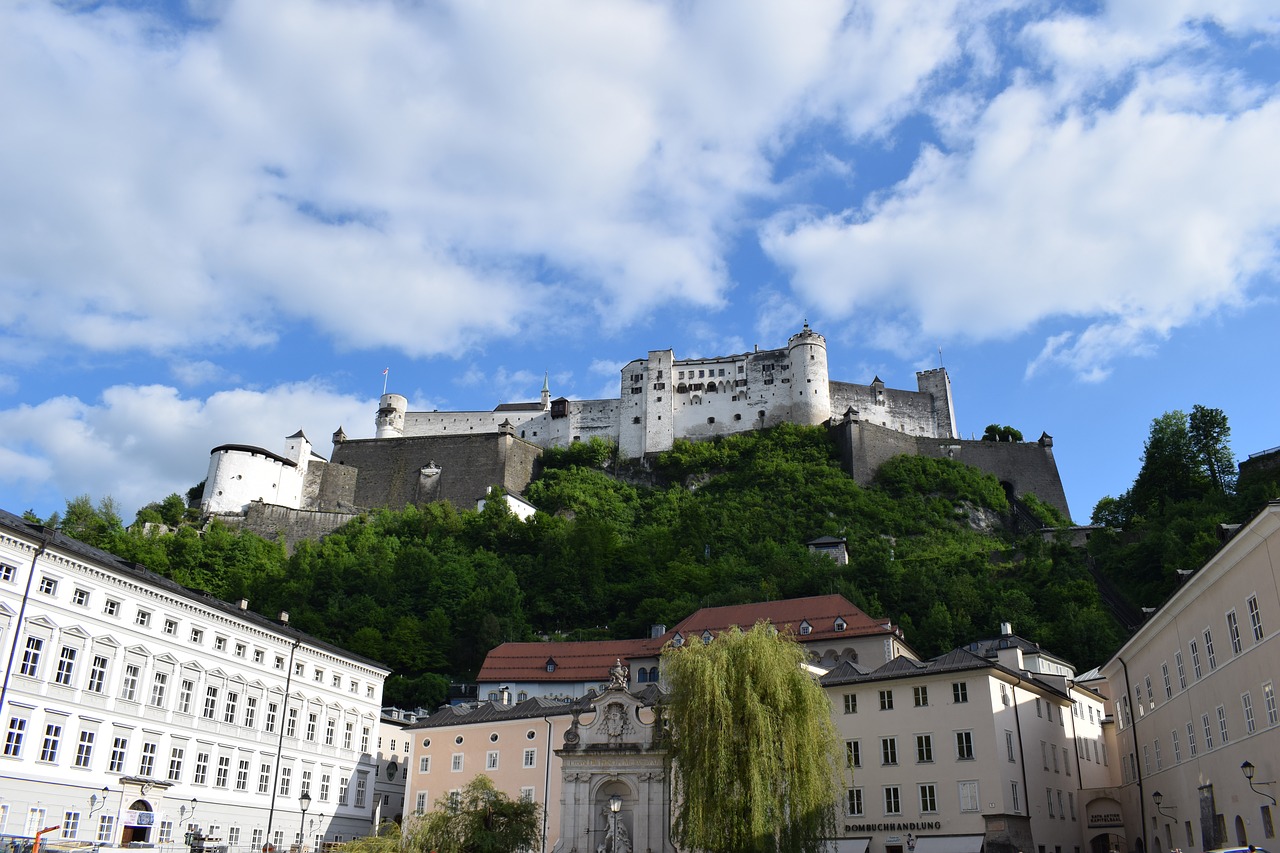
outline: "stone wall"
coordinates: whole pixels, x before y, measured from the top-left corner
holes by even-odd
[[[841,453],[842,467],[861,485],[869,484],[880,466],[896,455],[906,454],[936,458],[952,458],[993,475],[1017,498],[1030,493],[1070,518],[1070,512],[1052,450],[1052,440],[1046,436],[1038,442],[996,442],[911,436],[878,424],[850,419],[833,424],[831,429]]]
[[[282,542],[290,554],[300,541],[317,541],[357,516],[356,512],[324,512],[300,510],[253,500],[244,514],[223,514],[212,516],[230,528],[248,530],[270,541]]]

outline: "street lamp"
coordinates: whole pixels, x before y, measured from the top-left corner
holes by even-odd
[[[611,814],[612,827],[611,830],[610,853],[616,853],[617,849],[618,830],[617,832],[619,814],[622,804],[622,796],[615,794],[609,798],[609,807]]]
[[[299,836],[299,853],[305,850],[306,818],[306,814],[312,803],[312,799],[307,789],[303,789],[299,797],[299,803],[301,811],[301,816]]]
[[[1161,806],[1163,800],[1163,796],[1161,792],[1157,790],[1152,793],[1152,799],[1159,813],[1163,816],[1171,818],[1177,818],[1173,815],[1167,814]]]
[[[1250,762],[1246,760],[1240,767],[1249,784],[1251,789],[1255,793],[1265,797],[1270,800],[1273,806],[1277,805],[1276,798],[1262,791],[1258,791],[1253,780],[1256,771],[1254,765]],[[1258,785],[1271,785],[1275,784],[1274,780],[1269,782],[1259,782]]]

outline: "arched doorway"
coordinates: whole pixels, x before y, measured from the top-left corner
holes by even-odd
[[[1091,838],[1089,848],[1091,853],[1117,853],[1126,849],[1125,841],[1123,836],[1112,833],[1101,833]]]
[[[1240,846],[1246,846],[1248,843],[1246,826],[1241,816],[1237,815],[1235,818],[1235,825],[1236,843]]]
[[[124,812],[122,824],[123,828],[120,845],[125,847],[131,843],[145,843],[149,841],[154,822],[155,815],[150,804],[145,800],[139,799],[134,801]]]

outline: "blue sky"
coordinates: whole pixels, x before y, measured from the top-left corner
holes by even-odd
[[[806,320],[827,338],[833,379],[914,389],[914,371],[946,363],[964,436],[995,422],[1051,436],[1074,518],[1086,521],[1096,500],[1131,485],[1152,418],[1199,403],[1226,411],[1237,457],[1280,445],[1276,424],[1277,236],[1280,232],[1280,16],[1272,0],[760,2],[385,2],[192,0],[52,3],[18,1],[0,9],[0,295],[0,506],[48,515],[77,494],[112,495],[126,512],[202,480],[212,446],[233,441],[281,450],[285,436],[302,427],[324,456],[339,424],[353,437],[370,437],[383,372],[416,409],[479,409],[537,397],[545,370],[555,396],[616,396],[621,364],[659,348],[687,358],[778,346]]]

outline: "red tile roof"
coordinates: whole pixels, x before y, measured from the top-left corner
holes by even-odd
[[[736,625],[747,631],[758,621],[766,620],[782,631],[788,631],[801,642],[811,643],[878,634],[896,635],[898,631],[869,616],[839,594],[700,609],[658,638],[625,640],[565,642],[503,643],[489,652],[477,677],[477,682],[603,682],[609,679],[609,670],[617,660],[656,657],[678,631],[686,641],[709,630],[713,635]],[[811,632],[801,636],[801,621],[809,622]],[[548,658],[556,662],[555,672],[547,672]],[[844,619],[844,631],[836,631],[836,619]]]

